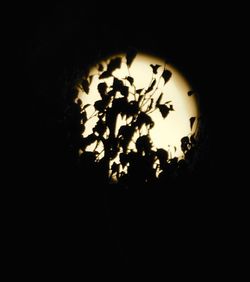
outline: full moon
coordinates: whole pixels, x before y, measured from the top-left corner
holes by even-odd
[[[138,53],[129,68],[126,63],[126,54],[119,54],[105,59],[92,66],[89,70],[88,74],[89,82],[89,90],[86,94],[82,88],[78,88],[78,99],[82,100],[82,105],[86,107],[86,111],[88,119],[85,125],[86,128],[83,134],[84,138],[93,132],[92,131],[99,118],[94,115],[95,109],[93,106],[96,101],[101,99],[98,89],[98,85],[103,82],[110,86],[114,78],[123,79],[129,77],[133,77],[133,85],[126,81],[129,88],[129,94],[128,99],[132,98],[132,88],[139,89],[144,89],[149,87],[152,82],[152,77],[156,78],[156,84],[153,99],[156,100],[161,96],[161,103],[168,105],[172,105],[173,110],[164,118],[159,110],[148,112],[154,122],[154,126],[150,131],[151,140],[154,148],[163,148],[168,152],[171,158],[176,157],[180,159],[185,157],[181,149],[181,138],[185,136],[190,136],[197,133],[199,125],[198,123],[200,112],[196,93],[194,94],[192,87],[178,69],[167,63],[160,58],[146,54]],[[100,66],[105,70],[111,60],[119,56],[122,60],[120,68],[113,71],[113,77],[100,78]],[[165,84],[163,79],[159,79],[165,69],[169,70],[172,74],[170,79]],[[85,149],[88,151],[99,150],[100,153],[103,149],[100,145],[97,149],[95,144],[91,144]],[[117,129],[126,122],[119,115],[116,125]],[[157,71],[153,74],[152,67],[157,65]],[[146,103],[143,107],[149,107]]]

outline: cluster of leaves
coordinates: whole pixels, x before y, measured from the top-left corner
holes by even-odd
[[[98,120],[92,131],[92,133],[85,137],[82,135],[85,130],[85,124],[88,120],[86,109],[90,106],[89,104],[82,106],[81,102],[78,98],[76,105],[78,114],[77,118],[78,130],[81,136],[77,135],[77,140],[78,148],[83,152],[80,157],[80,161],[85,168],[94,167],[101,167],[104,179],[109,180],[116,179],[116,181],[128,184],[133,182],[144,183],[151,183],[159,179],[164,179],[167,177],[174,177],[178,168],[184,166],[184,160],[180,161],[176,158],[171,159],[167,151],[163,149],[153,149],[153,145],[150,138],[150,130],[154,127],[154,123],[149,114],[157,110],[161,113],[164,120],[174,108],[170,101],[162,102],[163,94],[162,92],[156,100],[154,95],[159,88],[158,86],[161,79],[165,85],[170,79],[172,74],[165,66],[159,77],[159,71],[160,65],[149,65],[152,69],[152,78],[149,85],[141,89],[136,89],[134,82],[134,78],[129,75],[127,77],[120,79],[114,76],[113,72],[121,67],[122,61],[122,57],[117,57],[110,60],[106,68],[101,64],[98,67],[99,74],[98,79],[100,80],[97,89],[101,98],[94,103],[95,115]],[[183,153],[187,156],[192,150],[194,141],[194,136],[190,137],[183,137],[181,141]],[[86,76],[81,82],[81,88],[87,94],[89,93],[92,76]],[[128,71],[136,55],[133,51],[126,54],[126,63]],[[86,148],[90,145],[96,143],[95,149],[101,144],[103,148],[103,152],[99,153],[96,149],[92,152],[86,152]],[[117,121],[119,114],[127,123],[120,126],[117,130]],[[112,78],[112,85],[108,85],[104,80],[108,78]],[[191,129],[194,123],[195,118],[191,118],[190,123]]]

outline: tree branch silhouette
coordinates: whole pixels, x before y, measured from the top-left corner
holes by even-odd
[[[195,133],[191,136],[186,136],[181,139],[181,146],[185,159],[181,160],[172,157],[167,151],[162,148],[155,149],[150,138],[150,131],[154,127],[154,123],[149,114],[158,110],[164,119],[174,110],[172,102],[169,101],[162,103],[163,92],[156,98],[156,93],[160,88],[160,81],[163,80],[164,86],[171,78],[171,73],[165,66],[155,65],[149,65],[152,69],[152,77],[150,83],[141,89],[137,89],[130,71],[130,67],[136,54],[126,54],[126,63],[122,62],[122,57],[118,56],[110,60],[106,67],[102,64],[98,64],[98,73],[90,76],[88,73],[76,87],[80,88],[87,95],[89,95],[91,83],[95,75],[101,81],[96,88],[101,98],[92,105],[88,104],[84,105],[78,100],[72,106],[75,112],[72,123],[79,124],[76,126],[74,142],[78,140],[75,145],[80,153],[80,159],[87,162],[84,167],[87,165],[98,167],[102,170],[103,181],[108,182],[118,182],[127,186],[133,183],[143,184],[159,182],[170,178],[174,178],[178,174],[178,170],[183,171],[185,167],[184,163],[191,162],[195,153],[194,149],[196,142]],[[97,124],[92,128],[92,133],[85,137],[83,137],[87,122],[94,117],[98,119]],[[122,64],[126,64],[128,75],[122,78],[116,77],[113,72],[121,68]],[[95,110],[88,118],[86,109],[92,106]],[[126,121],[124,126],[117,123],[119,117]],[[196,118],[192,117],[190,120],[190,125],[191,131]],[[106,82],[106,78],[111,78],[113,82],[109,86]],[[86,148],[91,145],[94,146],[92,152],[88,152]],[[101,153],[97,150],[101,143],[102,148]],[[161,73],[158,77],[160,67],[164,67]],[[83,157],[88,154],[88,158]]]

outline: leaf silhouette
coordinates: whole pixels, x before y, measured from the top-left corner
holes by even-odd
[[[116,114],[122,113],[126,113],[126,110],[128,106],[128,102],[126,98],[124,96],[123,98],[119,98],[114,100],[112,106],[113,111],[117,113]]]
[[[163,167],[163,165],[167,162],[168,158],[168,152],[165,150],[161,148],[162,149],[157,149],[156,155],[158,158],[160,162],[161,167]]]
[[[95,109],[101,112],[104,111],[105,108],[105,104],[103,100],[97,100],[94,104]]]
[[[136,147],[138,152],[140,153],[145,152],[149,152],[151,150],[152,144],[150,139],[148,135],[146,135],[139,137],[136,141]]]
[[[188,93],[188,96],[191,96],[195,94],[195,91],[191,91],[193,90],[189,91],[188,91],[187,95]]]
[[[160,111],[162,116],[164,119],[168,116],[170,109],[165,105],[159,105],[158,107]]]
[[[129,144],[135,132],[135,130],[134,126],[124,125],[126,126],[121,126],[120,130],[119,128],[118,136],[120,141],[120,146],[124,149],[122,150],[126,151]]]
[[[95,127],[93,128],[93,132],[97,132],[99,135],[103,135],[105,132],[107,127],[105,123],[100,119],[97,123]]]
[[[126,78],[129,82],[132,86],[134,82],[134,79],[130,76],[126,77]]]
[[[111,59],[110,63],[108,65],[107,71],[110,73],[112,73],[115,69],[120,68],[121,64],[121,59],[120,57],[116,57],[118,58]]]
[[[161,184],[162,183],[183,174],[179,173],[179,169],[183,167],[181,162],[172,158],[168,150],[175,154],[178,149],[173,146],[167,150],[154,148],[150,138],[150,131],[153,127],[154,123],[150,115],[157,108],[164,119],[174,110],[172,101],[166,101],[165,94],[159,90],[170,80],[172,73],[159,64],[150,64],[149,71],[151,70],[152,78],[144,88],[139,89],[135,89],[135,78],[129,74],[129,68],[127,68],[127,73],[121,78],[115,77],[115,71],[126,63],[128,67],[132,65],[133,61],[136,56],[136,52],[132,53],[128,52],[125,59],[118,56],[104,63],[97,64],[99,80],[96,85],[96,92],[100,96],[98,100],[86,105],[80,98],[78,90],[74,99],[70,97],[70,104],[65,111],[65,115],[70,121],[66,123],[67,129],[72,126],[72,135],[70,131],[70,144],[76,142],[76,153],[78,149],[86,150],[90,144],[94,147],[92,154],[92,163],[95,172],[101,173],[108,182],[110,173],[116,175],[118,181],[126,181],[121,184],[129,185],[135,182],[139,184],[153,184],[158,183],[158,177]],[[186,136],[181,139],[181,149],[186,160],[191,161],[196,142],[194,134],[190,136]],[[76,90],[81,89],[84,93],[91,94],[93,82],[88,72],[88,76],[84,75],[77,86]],[[92,128],[91,134],[84,138],[82,132],[89,134],[85,131],[86,123],[91,116],[98,120]],[[191,117],[189,119],[191,131],[194,131],[195,122],[198,117]],[[97,152],[100,143],[102,143],[103,152]],[[193,95],[194,91],[186,91],[189,96]],[[96,111],[90,116],[89,109]],[[134,95],[130,95],[128,91],[133,91]],[[118,123],[121,116],[122,122]]]
[[[136,127],[137,125],[140,130],[141,128],[145,123],[146,126],[150,126],[150,128],[153,128],[154,124],[154,123],[150,116],[143,112],[141,112],[138,116],[136,121],[135,123]]]
[[[191,117],[190,120],[190,125],[191,131],[196,118],[195,117]]]
[[[113,97],[116,93],[116,91],[114,90],[109,91],[106,95],[106,96],[103,97],[109,96],[107,97],[111,97],[109,98]]]
[[[126,134],[126,133],[128,126],[126,125],[124,125],[120,127],[118,132],[117,137],[125,136]]]
[[[156,65],[150,64],[150,66],[152,69],[154,74],[157,74],[157,71],[160,66],[161,65],[155,64]]]
[[[84,91],[84,92],[88,94],[89,92],[89,82],[85,79],[83,79],[81,83],[82,87]]]
[[[84,107],[82,109],[83,111],[86,110],[87,107],[92,106],[89,104],[88,104],[84,105]]]
[[[123,137],[125,139],[130,139],[134,133],[134,128],[133,126],[125,125],[123,126],[121,126],[118,132],[118,137]]]
[[[113,75],[112,74],[111,72],[107,70],[108,71],[104,71],[99,77],[99,79],[102,79],[107,78]]]
[[[99,83],[97,89],[98,87],[98,90],[102,98],[106,93],[107,89],[107,85],[104,81],[103,83]]]
[[[120,80],[116,78],[114,78],[113,86],[113,90],[115,91],[119,91],[123,96],[127,97],[129,93],[129,88],[130,87],[124,86],[123,81]]]
[[[174,110],[172,103],[169,107],[170,112],[171,111],[175,111]]]
[[[162,74],[163,80],[164,78],[164,83],[166,84],[169,80],[171,78],[172,74],[169,70],[165,69]]]
[[[127,97],[129,93],[129,87],[125,86],[124,85],[120,91],[121,94],[125,97]]]
[[[149,88],[147,89],[145,93],[148,93],[153,90],[154,87],[156,83],[156,79],[154,79],[151,84]]]
[[[118,78],[115,77],[113,81],[113,83],[112,87],[114,91],[118,91],[121,92],[124,86],[123,81],[118,79]]]
[[[80,107],[82,104],[82,100],[81,99],[77,99],[77,103]]]
[[[84,124],[87,120],[87,113],[86,112],[82,112],[81,115],[81,119],[83,122]]]
[[[161,100],[163,96],[163,94],[162,92],[156,102],[156,106],[157,108],[160,104]]]
[[[142,89],[138,89],[137,88],[136,93],[141,94],[142,90],[143,92],[143,87]]]
[[[94,133],[91,134],[87,136],[88,137],[82,139],[82,146],[84,149],[88,146],[95,142],[98,138]]]
[[[139,109],[139,101],[130,101],[128,104],[126,111],[123,113],[125,113],[129,116],[134,116],[138,113]]]
[[[133,61],[136,56],[137,53],[136,49],[132,48],[127,52],[126,57],[127,65],[130,67]]]

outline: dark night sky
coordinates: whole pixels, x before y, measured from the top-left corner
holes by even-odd
[[[22,57],[21,69],[25,77],[23,95],[26,105],[23,134],[25,141],[21,152],[26,161],[25,171],[28,175],[22,197],[26,199],[25,221],[20,226],[25,235],[20,240],[26,243],[27,248],[20,247],[21,253],[28,253],[26,261],[38,272],[43,269],[47,272],[56,260],[55,268],[58,273],[63,273],[62,266],[81,267],[82,261],[78,258],[83,253],[89,267],[96,269],[103,266],[108,272],[113,264],[124,273],[127,261],[132,260],[133,265],[160,266],[161,257],[168,249],[172,268],[181,266],[195,272],[197,268],[189,265],[194,264],[204,272],[215,273],[219,258],[227,254],[225,235],[223,229],[229,219],[225,217],[219,204],[225,191],[221,184],[217,190],[215,184],[224,179],[220,175],[226,148],[223,153],[221,149],[229,147],[221,133],[227,126],[224,109],[228,91],[229,62],[225,51],[235,40],[227,7],[219,7],[215,4],[200,2],[196,4],[164,1],[164,6],[159,2],[143,3],[143,8],[134,7],[134,3],[117,1],[113,4],[93,2],[92,4],[65,2],[44,3],[39,0],[31,4],[21,5],[12,12],[16,17],[16,28],[15,39],[19,44]],[[163,201],[160,195],[145,195],[141,198],[135,195],[127,200],[127,196],[118,193],[109,197],[98,190],[91,193],[91,186],[74,180],[75,175],[62,153],[64,148],[57,127],[57,119],[61,109],[62,77],[64,73],[87,65],[97,58],[112,52],[123,50],[130,46],[166,58],[183,72],[194,87],[200,94],[203,108],[208,124],[210,145],[206,168],[202,175],[200,189],[189,187],[191,192],[184,191],[164,194],[174,201]],[[168,215],[169,225],[173,228],[168,238],[170,245],[165,240],[164,215]],[[39,263],[31,262],[30,257],[36,257]],[[152,230],[161,233],[160,238],[156,236]],[[153,246],[165,250],[160,252],[155,250]],[[181,260],[177,253],[185,252]],[[111,204],[113,198],[118,204]],[[140,209],[146,213],[140,215]],[[158,206],[157,211],[150,211]],[[125,233],[124,226],[129,227]],[[178,261],[176,265],[172,261]]]
[[[139,49],[165,58],[180,69],[200,95],[203,109],[207,120],[211,145],[218,125],[217,121],[223,98],[221,82],[223,78],[221,68],[224,63],[223,50],[225,43],[219,42],[221,34],[226,41],[227,28],[221,19],[221,11],[214,6],[208,5],[193,5],[167,4],[164,8],[159,4],[145,5],[144,9],[137,8],[131,3],[125,3],[124,7],[96,3],[85,5],[67,3],[41,4],[33,4],[32,10],[28,7],[22,22],[20,35],[25,41],[23,50],[26,60],[24,64],[27,77],[27,84],[25,96],[29,109],[27,113],[28,126],[27,131],[33,133],[28,143],[37,154],[31,154],[31,158],[41,159],[41,163],[45,163],[49,174],[54,173],[58,163],[58,155],[62,155],[58,145],[61,137],[57,135],[56,121],[61,110],[62,98],[62,78],[65,73],[77,69],[82,69],[97,59],[113,52],[124,50],[131,46]],[[50,159],[49,166],[46,159]],[[33,131],[29,130],[31,125]],[[38,153],[36,147],[40,148]],[[213,150],[217,150],[215,145]]]

